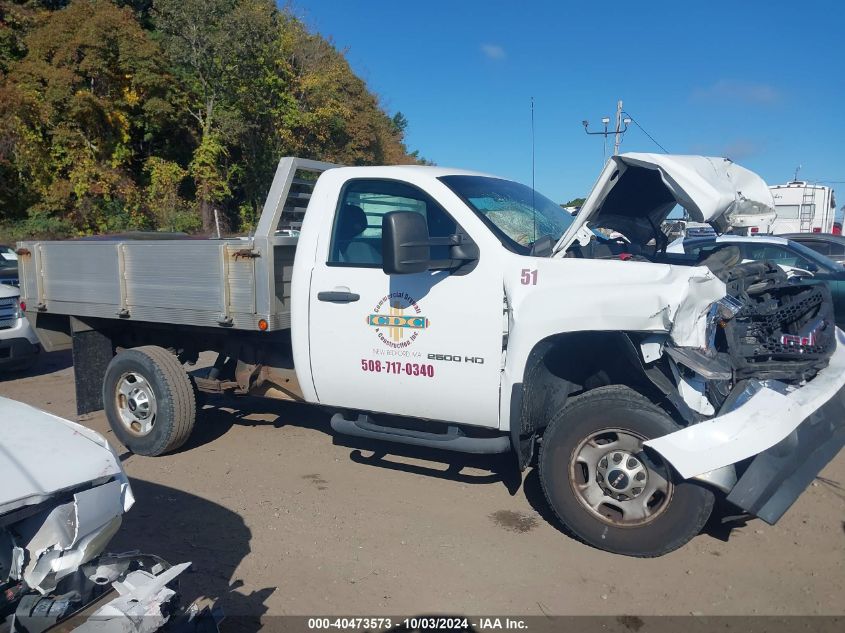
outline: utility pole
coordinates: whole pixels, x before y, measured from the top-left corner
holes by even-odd
[[[619,100],[617,103],[616,120],[615,140],[614,147],[614,155],[618,155],[622,134],[625,132],[622,129],[622,123],[623,101]],[[627,129],[628,122],[626,120],[625,129]]]
[[[608,126],[611,120],[608,116],[601,119],[604,126],[603,131],[593,132],[588,130],[589,121],[585,120],[581,121],[587,135],[603,135],[606,146],[608,136],[612,134],[615,136],[614,149],[614,155],[618,155],[619,151],[619,147],[622,141],[622,137],[627,130],[631,120],[628,116],[623,118],[623,100],[617,101],[617,107],[614,132],[609,130]],[[604,158],[606,159],[606,149]]]

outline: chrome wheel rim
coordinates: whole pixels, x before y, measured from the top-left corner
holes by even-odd
[[[666,465],[661,461],[655,461],[643,451],[644,437],[629,430],[610,428],[591,434],[578,445],[572,454],[569,467],[571,484],[576,497],[583,507],[603,522],[614,527],[629,527],[647,524],[657,518],[669,505],[674,489]]]
[[[121,375],[117,383],[116,394],[116,407],[122,424],[129,433],[141,437],[150,433],[153,429],[156,420],[157,406],[155,394],[149,382],[142,375],[132,372]]]

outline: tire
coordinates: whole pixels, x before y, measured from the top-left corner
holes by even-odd
[[[196,417],[196,406],[193,386],[189,377],[176,357],[163,348],[155,346],[144,346],[123,351],[116,355],[108,365],[103,384],[103,399],[105,411],[111,428],[117,437],[131,452],[146,456],[157,456],[176,450],[186,442],[194,426]]]
[[[614,553],[638,557],[656,557],[678,549],[699,533],[711,514],[714,502],[713,491],[696,483],[679,480],[668,465],[655,455],[643,453],[642,442],[680,429],[668,415],[645,398],[627,387],[614,385],[598,388],[571,399],[561,410],[554,413],[542,440],[539,462],[540,479],[546,499],[568,533],[594,547]]]

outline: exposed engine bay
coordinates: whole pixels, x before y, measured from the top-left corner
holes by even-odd
[[[826,285],[807,283],[790,276],[778,266],[769,262],[743,262],[737,246],[729,245],[708,253],[701,261],[654,252],[652,246],[641,247],[619,236],[605,239],[596,236],[585,245],[575,244],[567,256],[706,267],[725,284],[727,295],[710,306],[707,317],[706,345],[699,348],[673,346],[668,340],[662,349],[671,361],[674,381],[684,399],[698,414],[708,417],[715,414],[727,404],[731,393],[749,379],[779,381],[787,385],[800,386],[826,367],[836,347],[835,326],[832,297]]]
[[[669,337],[660,343],[661,362],[655,363],[675,387],[683,402],[676,403],[689,422],[699,421],[729,410],[750,381],[776,381],[784,388],[800,387],[827,366],[836,348],[836,331],[830,289],[792,277],[771,262],[744,262],[737,246],[730,245],[704,252],[698,257],[665,252],[668,240],[659,226],[679,204],[696,221],[709,223],[716,231],[723,231],[737,210],[764,212],[773,206],[770,192],[760,177],[726,160],[697,157],[676,157],[642,154],[612,158],[578,215],[580,221],[560,241],[554,251],[559,257],[704,267],[725,284],[725,296],[708,307],[703,343],[693,347]]]
[[[741,262],[740,250],[732,246],[715,252],[700,262],[726,283],[727,295],[711,306],[708,316],[706,347],[698,350],[667,347],[666,352],[681,368],[679,377],[683,380],[688,372],[692,381],[704,379],[703,392],[714,412],[729,409],[750,379],[761,381],[777,381],[788,386],[800,386],[826,367],[836,347],[832,300],[828,288],[820,284],[807,284],[791,278],[776,265],[768,262]],[[699,413],[710,414],[709,407],[699,408]]]

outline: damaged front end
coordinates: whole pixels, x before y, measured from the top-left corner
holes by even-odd
[[[3,435],[0,441],[0,547],[0,626],[5,622],[9,630],[36,633],[66,621],[99,601],[101,607],[87,619],[73,620],[85,630],[135,632],[156,631],[173,621],[200,623],[208,614],[200,614],[194,609],[180,610],[176,578],[190,563],[172,567],[160,558],[137,554],[103,554],[104,549],[121,524],[123,514],[135,503],[129,482],[115,453],[101,436],[87,428],[8,399],[0,398],[0,418],[3,422]],[[114,590],[120,595],[107,601]]]
[[[766,261],[737,264],[720,273],[726,284],[728,295],[720,304],[712,326],[714,339],[711,344],[718,354],[720,349],[728,355],[736,380],[750,378],[780,380],[790,384],[799,384],[811,379],[828,364],[836,345],[833,305],[828,286],[821,284],[803,284],[787,277],[786,273],[776,265]]]
[[[740,263],[738,248],[721,249],[702,263],[725,283],[728,295],[708,307],[703,347],[681,347],[667,339],[662,351],[689,414],[687,428],[646,443],[685,477],[706,481],[727,493],[727,499],[745,511],[772,523],[779,519],[828,461],[845,445],[845,352],[842,332],[835,328],[832,301],[828,287],[791,280],[778,266],[767,262]]]
[[[708,253],[703,261],[667,253],[667,239],[659,227],[679,204],[695,222],[707,223],[721,233],[738,217],[775,217],[771,192],[762,178],[724,158],[630,153],[611,157],[572,225],[556,244],[553,256],[561,258],[621,260],[628,266],[666,265],[670,268],[691,267],[708,274],[691,274],[684,298],[678,302],[664,333],[638,327],[630,339],[640,345],[639,361],[646,378],[659,390],[687,427],[644,444],[673,466],[682,479],[699,479],[727,494],[727,499],[747,512],[774,524],[831,458],[845,445],[845,349],[842,332],[835,327],[832,298],[826,286],[791,279],[777,266],[768,262],[743,262],[739,249],[732,244]],[[623,296],[631,282],[615,291]]]
[[[832,298],[826,285],[805,284],[787,276],[778,266],[768,262],[737,263],[741,257],[737,248],[732,246],[717,252],[702,263],[725,283],[726,295],[708,307],[703,347],[687,347],[669,344],[664,349],[673,362],[673,371],[682,384],[692,382],[704,388],[697,403],[690,403],[693,409],[707,416],[723,409],[731,396],[735,398],[743,389],[735,389],[749,380],[776,380],[788,385],[800,385],[814,378],[819,371],[827,367],[836,346],[836,340]]]

